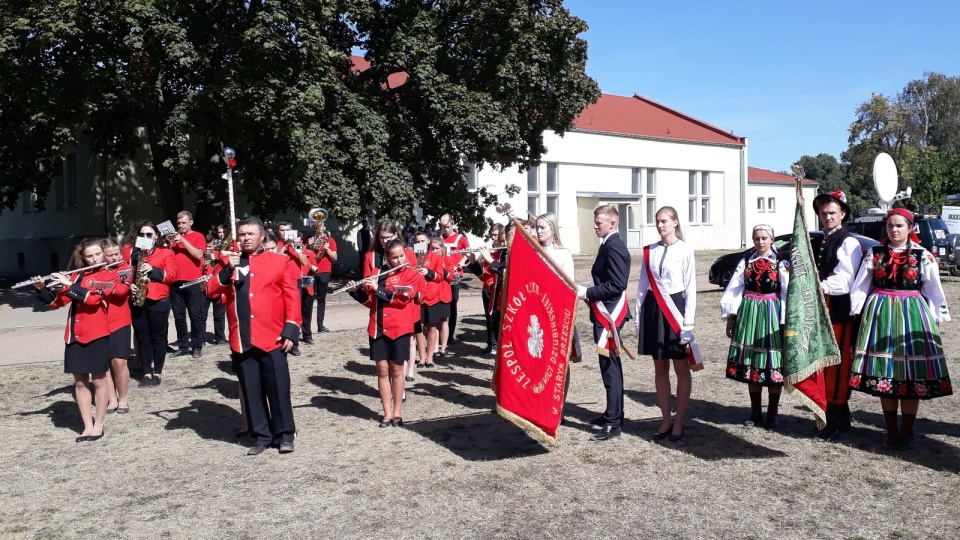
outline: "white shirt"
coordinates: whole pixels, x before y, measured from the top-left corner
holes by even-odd
[[[838,263],[834,269],[830,269],[831,274],[821,282],[821,287],[824,294],[836,296],[848,294],[855,278],[863,256],[860,244],[854,237],[850,236],[842,242],[837,253]],[[829,235],[825,235],[823,242],[826,242]]]
[[[696,290],[695,259],[693,249],[682,240],[678,240],[667,247],[659,243],[651,244],[649,253],[651,271],[660,277],[665,286],[667,294],[684,293],[685,309],[681,329],[684,334],[692,333],[694,327],[696,307]],[[639,333],[640,311],[642,307],[645,295],[649,293],[652,283],[646,271],[646,265],[642,265],[638,285],[634,314],[634,321]]]
[[[751,264],[760,256],[754,251],[748,259],[741,259],[720,300],[722,318],[726,318],[737,314],[740,307],[745,289],[744,275],[747,264]],[[782,305],[780,312],[780,323],[785,324],[785,305],[789,280],[789,263],[785,261],[777,261],[776,253],[771,250],[765,257],[777,267],[781,289],[779,294]]]
[[[575,280],[575,272],[573,259],[571,251],[568,248],[558,247],[554,244],[552,244],[543,248],[557,264],[567,275],[571,280]]]
[[[927,250],[923,248],[922,261],[920,265],[921,283],[920,293],[926,300],[935,321],[942,322],[951,320],[947,307],[946,297],[941,284],[938,264]],[[872,255],[864,259],[851,289],[851,316],[860,313],[869,295],[873,289],[873,272],[875,268]],[[919,245],[911,242],[908,246],[914,249],[922,249]],[[907,248],[895,249],[897,252]]]

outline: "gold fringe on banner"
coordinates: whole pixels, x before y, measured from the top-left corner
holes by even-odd
[[[495,410],[500,416],[513,423],[519,427],[529,432],[530,434],[543,443],[555,448],[559,446],[557,438],[551,436],[535,425],[527,420],[503,408],[501,405],[497,404]]]

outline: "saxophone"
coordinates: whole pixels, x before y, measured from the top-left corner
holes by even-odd
[[[141,307],[144,305],[150,280],[148,273],[140,270],[143,260],[143,250],[139,249],[134,249],[131,259],[132,264],[136,273],[136,278],[135,282],[137,287],[137,291],[132,297],[131,301],[134,306]]]

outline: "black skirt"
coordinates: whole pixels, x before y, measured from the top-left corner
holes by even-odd
[[[106,336],[85,344],[77,342],[66,345],[64,356],[64,373],[75,374],[105,373],[109,370],[110,360],[109,352],[110,346],[110,338]]]
[[[386,360],[401,364],[409,359],[410,345],[410,341],[412,334],[406,334],[394,340],[384,335],[375,339],[371,337],[369,339],[371,359],[375,361]]]
[[[426,324],[440,324],[444,319],[448,319],[450,316],[450,303],[439,302],[431,306],[423,303],[421,310],[422,322]]]
[[[131,347],[131,325],[125,325],[125,326],[111,333],[109,337],[109,358],[129,359]]]
[[[686,345],[680,343],[680,338],[672,329],[659,306],[653,293],[651,291],[646,294],[640,312],[638,354],[651,356],[655,359],[686,359]],[[685,311],[685,302],[683,292],[670,295],[682,315]]]

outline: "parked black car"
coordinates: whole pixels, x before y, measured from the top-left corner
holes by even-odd
[[[740,252],[728,254],[717,258],[711,265],[709,273],[709,282],[725,288],[732,276],[740,260],[748,254],[752,248]],[[774,238],[774,246],[779,252],[788,253],[792,246],[792,233],[778,236]],[[880,242],[859,234],[853,234],[861,246],[861,250],[865,253]],[[823,231],[811,231],[809,234],[812,247],[816,251],[823,240]]]
[[[914,229],[920,240],[921,245],[937,258],[940,271],[950,271],[952,275],[960,275],[960,271],[957,267],[957,261],[955,252],[948,227],[938,216],[914,213],[915,222]],[[849,230],[853,233],[860,234],[878,241],[883,239],[885,232],[884,226],[885,214],[862,216],[843,224],[843,227]]]

